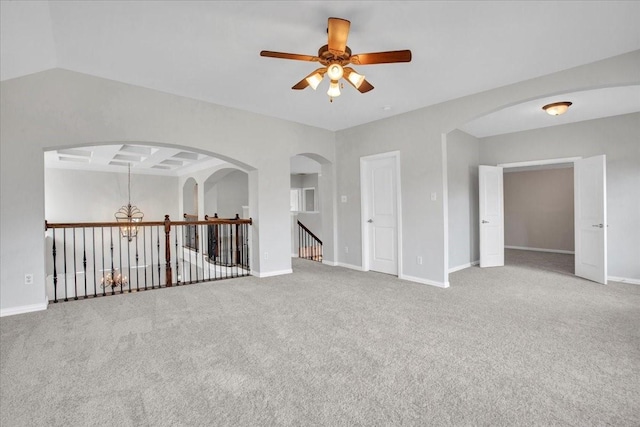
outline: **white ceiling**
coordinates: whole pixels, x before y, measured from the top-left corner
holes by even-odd
[[[536,1],[518,2],[484,1],[379,2],[279,1],[1,1],[0,79],[5,80],[58,67],[328,129],[338,130],[434,104],[640,49],[640,1]],[[346,84],[341,96],[329,104],[326,81],[316,90],[293,91],[289,88],[315,68],[318,64],[259,57],[262,49],[314,55],[326,41],[327,18],[334,16],[352,21],[348,44],[355,53],[412,49],[412,63],[356,66],[376,88],[362,95]],[[486,135],[608,115],[611,109],[593,105],[594,99],[615,99],[613,94],[592,98],[569,93],[575,105],[565,116],[551,118],[539,113],[541,100],[500,112],[466,126],[468,133]],[[626,98],[637,96],[637,87]],[[626,96],[619,90],[615,96]]]
[[[586,91],[567,93],[559,95],[537,99],[505,108],[467,123],[460,129],[479,138],[489,136],[552,126],[587,120],[636,112],[640,111],[640,85],[622,87],[604,88]],[[573,103],[565,114],[558,116],[551,116],[542,110],[543,105],[561,101],[568,101]]]

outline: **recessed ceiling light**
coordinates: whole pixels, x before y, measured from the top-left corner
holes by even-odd
[[[550,104],[549,104],[542,107],[542,109],[548,113],[549,114],[555,116],[560,115],[566,113],[568,109],[572,104],[572,102],[558,102]]]
[[[393,108],[391,106],[387,105],[385,106],[384,106],[381,108],[385,111],[389,111]]]

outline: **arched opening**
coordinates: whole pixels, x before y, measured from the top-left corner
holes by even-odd
[[[188,178],[183,186],[183,192],[182,203],[183,213],[188,216],[193,216],[198,217],[198,185],[194,178]]]
[[[143,290],[150,288],[217,279],[249,274],[248,240],[250,235],[249,223],[217,224],[216,232],[234,237],[214,256],[214,263],[208,263],[206,235],[209,225],[203,222],[201,195],[202,181],[190,175],[210,175],[209,171],[232,165],[225,160],[178,146],[111,143],[103,145],[85,145],[45,151],[45,217],[49,225],[46,240],[46,291],[48,300],[73,299]],[[116,222],[115,211],[133,204],[144,214],[143,222],[124,217],[124,222]],[[235,170],[243,175],[243,203],[247,205],[248,173]],[[253,169],[239,162],[235,162],[249,170]]]
[[[204,182],[203,202],[205,214],[212,217],[215,213],[221,218],[233,218],[237,215],[241,218],[248,218],[249,198],[249,192],[248,183],[249,177],[247,173],[241,170],[233,168],[224,168],[216,171],[209,176]]]
[[[290,158],[290,204],[291,226],[291,252],[293,258],[303,258],[320,262],[333,263],[335,250],[334,244],[335,240],[334,236],[333,217],[335,198],[333,187],[333,164],[323,157],[312,153],[301,153]]]
[[[489,222],[480,211],[482,191],[479,187],[479,164],[501,168],[502,188],[504,193],[499,196],[503,211],[503,252],[505,265],[521,264],[540,269],[551,269],[562,274],[573,274],[578,261],[575,220],[574,163],[600,155],[606,156],[606,187],[624,189],[625,197],[607,195],[606,202],[602,202],[610,222],[612,216],[632,230],[635,226],[625,218],[624,207],[633,191],[629,184],[618,178],[634,166],[625,146],[631,143],[625,133],[618,131],[634,120],[633,113],[640,109],[640,85],[599,88],[530,99],[488,112],[465,123],[445,135],[446,141],[448,209],[448,270],[453,272],[479,263],[481,255],[481,231]],[[622,272],[624,253],[612,254],[618,247],[632,247],[628,231],[617,234],[610,228],[603,233],[622,243],[617,245],[609,245],[609,266],[618,264]],[[551,116],[542,111],[542,106],[557,101],[574,102],[566,115]]]

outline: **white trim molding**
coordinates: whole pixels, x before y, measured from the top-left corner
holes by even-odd
[[[520,162],[506,163],[497,164],[497,166],[505,168],[511,168],[533,166],[538,166],[558,164],[567,163],[573,163],[577,160],[583,159],[581,157],[570,157],[566,158],[547,159],[527,161]]]
[[[44,303],[34,304],[22,306],[17,307],[7,308],[0,310],[0,317],[2,317],[33,312],[39,311],[46,310],[49,303],[47,299],[45,299]]]
[[[529,247],[512,246],[508,246],[504,245],[505,249],[525,250],[527,251],[546,252],[553,253],[570,254],[574,254],[575,252],[573,251],[554,249],[535,248]]]
[[[448,272],[451,273],[455,272],[474,266],[479,264],[479,260],[477,260],[472,262],[460,265],[455,267],[449,268]]]
[[[263,278],[282,275],[290,274],[294,273],[292,269],[285,269],[287,270],[274,271],[261,273],[256,271],[251,271],[251,275],[252,275],[259,278]]]
[[[636,285],[640,285],[640,279],[628,278],[612,276],[608,276],[608,281],[612,281],[616,282],[627,283]]]
[[[365,271],[363,268],[363,267],[345,263],[337,262],[335,265],[337,266],[346,268],[358,271]]]
[[[332,266],[338,266],[339,264],[337,262],[329,260],[323,259],[322,262],[322,264]]]
[[[448,288],[450,285],[448,281],[443,283],[444,282],[439,282],[427,279],[406,275],[401,275],[403,276],[399,276],[399,279],[408,281],[421,284],[429,285],[441,288]]]

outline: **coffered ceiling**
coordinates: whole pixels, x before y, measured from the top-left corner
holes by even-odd
[[[640,49],[640,1],[427,1],[423,2],[385,1],[373,2],[343,1],[1,1],[0,78],[6,80],[58,67],[332,130],[343,129],[434,104]],[[340,97],[329,103],[326,78],[317,90],[292,91],[290,87],[312,71],[318,64],[259,57],[261,49],[314,55],[326,41],[327,18],[338,17],[352,21],[348,44],[355,53],[408,49],[414,54],[411,63],[370,65],[356,67],[376,88],[363,95],[346,85]],[[494,132],[483,128],[482,135]]]

